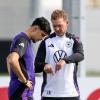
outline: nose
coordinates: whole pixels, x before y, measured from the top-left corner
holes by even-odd
[[[56,27],[55,30],[58,31],[59,31],[59,27]]]

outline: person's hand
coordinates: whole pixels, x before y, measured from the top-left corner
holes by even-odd
[[[65,62],[64,60],[60,60],[60,61],[56,63],[56,67],[55,72],[59,71],[59,70],[64,66]]]
[[[28,80],[27,79],[25,83],[24,84],[22,80],[18,78],[19,81],[27,86],[27,89],[28,87],[31,91],[32,87],[32,81]]]
[[[28,80],[27,79],[27,83],[25,84],[31,91],[32,89],[32,81]]]
[[[50,64],[46,64],[44,67],[44,70],[45,72],[53,75],[53,73],[54,75],[53,70]]]

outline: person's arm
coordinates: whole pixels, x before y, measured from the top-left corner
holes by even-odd
[[[49,74],[52,74],[53,76],[54,73],[52,68],[50,64],[46,63],[45,62],[46,52],[45,41],[42,41],[38,49],[37,54],[35,60],[35,72],[38,73],[43,71]]]
[[[35,61],[34,65],[35,63],[35,71],[36,73],[41,72],[42,72],[46,63],[45,63],[46,49],[45,45],[45,41],[43,41],[40,43],[36,56]]]
[[[19,81],[24,84],[31,90],[32,88],[32,82],[26,79],[24,75],[21,70],[21,68],[19,64],[19,60],[18,62],[19,58],[19,57],[18,53],[14,52],[13,52],[9,54],[7,58],[7,62],[8,68],[9,70],[11,68],[14,73],[15,73],[18,78]],[[10,67],[10,68],[9,69],[9,67]]]
[[[71,56],[63,58],[63,60],[67,63],[76,63],[82,61],[84,58],[84,52],[82,43],[79,39],[79,38],[74,37],[73,39],[74,39],[73,52],[73,54]]]
[[[7,67],[10,67],[14,73],[15,73],[18,78],[22,83],[26,83],[27,80],[21,70],[21,68],[19,64],[19,60],[18,62],[19,58],[19,57],[18,53],[14,52],[13,52],[9,54],[7,58],[7,62],[9,66]]]
[[[10,76],[10,65],[8,61],[8,56],[6,59],[7,67],[7,69]]]
[[[15,73],[18,78],[19,81],[23,83],[29,88],[31,89],[32,87],[32,82],[27,79],[29,78],[25,77],[25,76],[21,69],[21,67],[19,63],[19,59],[24,55],[28,44],[27,40],[24,38],[22,37],[18,39],[15,43],[16,44],[12,44],[11,53],[8,55],[7,60],[8,69],[10,69]]]

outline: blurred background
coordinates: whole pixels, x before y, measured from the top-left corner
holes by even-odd
[[[74,34],[78,35],[83,43],[85,55],[85,59],[81,64],[80,62],[78,75],[79,77],[79,85],[81,90],[81,94],[82,100],[91,100],[89,99],[92,93],[99,89],[100,90],[100,62],[99,60],[100,56],[99,54],[100,50],[100,45],[99,47],[100,39],[100,22],[99,24],[100,16],[100,0],[19,0],[0,0],[0,86],[1,90],[0,91],[0,96],[2,90],[6,95],[6,90],[3,89],[4,88],[6,87],[6,89],[9,83],[9,78],[7,70],[6,62],[6,58],[9,52],[9,50],[12,38],[21,31],[24,31],[31,23],[36,17],[40,17],[43,16],[47,18],[50,22],[50,16],[53,10],[57,9],[61,9],[66,10],[64,11],[68,13],[69,21],[69,26],[68,31]],[[35,94],[33,95],[37,96],[37,92],[40,91],[41,84],[42,80],[42,76],[40,75],[36,75],[36,81],[38,81],[40,82],[36,84],[36,88],[38,87],[40,88],[36,89]],[[35,55],[38,47],[39,42],[38,44],[33,44],[33,49],[35,53]],[[38,93],[38,99],[35,100],[39,100],[40,96],[40,93]],[[93,100],[98,100],[96,99],[90,99]],[[8,100],[6,99],[1,99],[4,100]],[[100,92],[99,90],[99,94],[100,95]],[[98,95],[98,91],[97,94]]]

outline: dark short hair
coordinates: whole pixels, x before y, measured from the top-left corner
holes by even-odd
[[[32,26],[36,25],[40,27],[40,29],[44,31],[45,32],[47,33],[45,34],[50,34],[51,30],[50,24],[48,20],[47,19],[43,17],[38,17],[40,18],[36,18],[33,22],[31,26]]]

